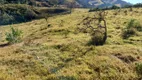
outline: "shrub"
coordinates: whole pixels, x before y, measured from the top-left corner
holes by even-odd
[[[137,63],[136,66],[136,71],[140,78],[141,76],[142,78],[142,63]]]
[[[97,31],[92,34],[92,35],[90,44],[95,45],[103,45],[105,43],[104,38],[104,34],[98,31]]]
[[[133,35],[137,34],[137,30],[133,28],[129,28],[131,29],[123,29],[122,36],[125,40],[126,39]]]
[[[123,28],[122,36],[125,40],[126,39],[133,35],[136,35],[137,33],[137,31],[142,31],[142,26],[139,21],[135,20],[136,19],[131,19],[127,24],[126,28],[124,30]]]
[[[128,29],[133,28],[134,28],[139,31],[142,31],[142,26],[139,21],[138,21],[135,19],[131,19],[128,23],[126,28]]]
[[[126,16],[128,13],[128,11],[126,10],[124,12]]]
[[[133,11],[133,9],[134,8],[130,7],[129,11]]]
[[[22,31],[21,31],[17,29],[13,29],[15,28],[11,27],[11,32],[10,33],[6,33],[6,40],[11,44],[17,43],[21,41],[21,37]]]

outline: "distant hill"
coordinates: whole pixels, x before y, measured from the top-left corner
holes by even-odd
[[[82,7],[109,7],[113,5],[115,5],[121,7],[125,5],[127,5],[131,4],[127,2],[122,0],[76,0],[82,5],[84,6]]]
[[[129,5],[130,3],[127,2],[122,0],[19,0],[21,1],[17,0],[4,0],[0,2],[1,3],[19,3],[32,5],[42,7],[42,6],[47,7],[53,6],[57,5],[70,6],[71,4],[75,6],[73,7],[83,7],[87,8],[94,7],[102,7],[100,8],[105,7],[112,7],[110,6],[115,5],[121,7],[125,5]]]
[[[67,5],[73,4],[75,8],[76,7],[83,7],[87,8],[94,7],[101,7],[99,8],[106,7],[110,7],[114,5],[121,7],[125,5],[129,5],[130,3],[127,2],[122,0],[47,0],[49,1],[45,0],[35,0],[38,5],[41,4],[39,5],[47,6],[45,5],[50,6],[51,6],[55,4],[58,5],[64,5],[69,6]]]

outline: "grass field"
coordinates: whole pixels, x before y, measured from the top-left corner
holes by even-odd
[[[49,18],[47,23],[45,19],[34,20],[30,22],[15,24],[11,25],[15,28],[22,30],[23,34],[22,35],[22,42],[11,45],[7,45],[3,46],[7,42],[5,39],[5,33],[10,31],[10,25],[0,27],[0,31],[1,35],[0,40],[0,80],[137,80],[142,78],[140,73],[136,69],[136,64],[142,63],[142,32],[138,32],[138,35],[132,36],[127,39],[124,39],[121,37],[122,33],[122,29],[126,27],[128,21],[132,19],[136,19],[142,23],[142,8],[134,8],[133,11],[129,11],[129,9],[114,10],[109,10],[106,18],[108,30],[108,38],[106,44],[102,46],[87,45],[90,40],[91,36],[87,33],[79,32],[77,28],[77,24],[81,22],[85,17],[89,16],[93,16],[96,12],[88,12],[88,9],[74,9],[72,14],[68,14],[55,16]],[[127,14],[124,12],[127,10]]]

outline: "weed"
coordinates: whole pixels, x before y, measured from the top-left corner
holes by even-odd
[[[6,33],[6,40],[11,44],[17,43],[21,41],[21,37],[22,31],[21,31],[17,29],[14,29],[11,25],[11,32],[10,33]]]

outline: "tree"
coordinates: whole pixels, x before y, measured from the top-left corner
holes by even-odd
[[[73,0],[71,1],[66,3],[67,7],[70,9],[70,13],[72,13],[72,9],[76,7],[76,2]]]
[[[59,0],[48,0],[51,5],[57,6],[59,2]]]
[[[107,27],[105,17],[107,14],[107,12],[103,11],[101,11],[97,13],[93,16],[95,17],[86,17],[86,18],[82,20],[82,22],[77,25],[82,26],[78,28],[80,29],[79,30],[82,32],[85,32],[86,34],[86,32],[91,34],[92,38],[91,39],[91,44],[96,45],[102,45],[106,42],[107,38]]]
[[[110,8],[113,9],[119,9],[121,8],[115,5],[114,5]]]

